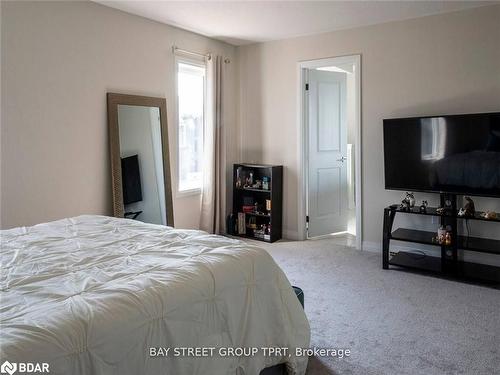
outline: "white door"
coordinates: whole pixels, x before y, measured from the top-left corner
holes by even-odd
[[[322,71],[311,69],[308,75],[308,169],[308,202],[307,206],[309,219],[308,230],[308,237],[314,237],[347,230],[348,218],[347,154],[346,94],[346,73]]]

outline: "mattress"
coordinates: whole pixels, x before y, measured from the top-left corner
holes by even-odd
[[[243,242],[195,230],[182,230],[130,220],[99,216],[85,215],[52,222],[2,231],[0,323],[0,353],[2,362],[7,360],[11,363],[49,363],[50,374],[257,374],[266,367],[285,362],[290,374],[304,374],[308,359],[295,355],[295,348],[309,347],[310,330],[306,316],[285,275],[266,251]],[[288,348],[273,355],[266,348]],[[212,353],[201,353],[198,348],[211,348]],[[252,354],[244,348],[258,348]]]

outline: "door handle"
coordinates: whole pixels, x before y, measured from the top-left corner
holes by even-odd
[[[343,156],[340,158],[336,160],[342,162],[343,162],[347,160],[347,157]]]

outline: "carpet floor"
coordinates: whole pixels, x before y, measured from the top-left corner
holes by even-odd
[[[298,242],[279,242],[272,244],[257,244],[268,250],[287,275],[291,283],[301,287],[305,294],[305,310],[311,326],[311,346],[317,347],[350,349],[352,356],[341,359],[329,357],[312,357],[309,362],[307,375],[336,374],[359,374],[410,375],[454,374],[489,375],[500,374],[500,291],[485,287],[446,280],[424,275],[395,270],[382,270],[381,265],[381,256],[375,253],[363,252],[347,247],[332,239]]]

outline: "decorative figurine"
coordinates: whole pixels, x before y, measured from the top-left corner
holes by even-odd
[[[452,243],[451,232],[449,232],[447,231],[445,235],[444,243],[446,246],[450,246]]]
[[[464,197],[464,199],[466,202],[464,206],[464,207],[459,210],[458,215],[460,217],[473,217],[475,213],[475,206],[473,200],[469,197]]]
[[[242,188],[242,183],[241,174],[242,168],[240,167],[238,167],[236,173],[236,188],[238,189]]]
[[[496,212],[487,210],[489,211],[487,211],[482,213],[481,216],[483,218],[487,220],[492,220],[497,219],[498,216]]]
[[[411,207],[412,209],[415,205],[416,199],[415,201],[414,193],[408,193],[407,191],[405,199],[409,202],[410,209]]]
[[[420,212],[422,213],[426,213],[427,211],[428,202],[425,200],[423,200],[421,205],[420,208]]]
[[[448,216],[452,215],[453,211],[452,208],[446,207],[439,207],[436,210],[437,215]]]
[[[400,207],[403,211],[404,210],[408,211],[415,206],[415,199],[413,193],[411,193],[407,192],[405,197],[402,201],[402,203]]]
[[[269,214],[271,210],[271,201],[270,199],[266,199],[266,209],[268,212]]]
[[[262,180],[262,188],[265,190],[269,190],[269,177],[265,176],[264,176]]]
[[[437,242],[440,244],[444,244],[446,240],[446,235],[447,231],[445,227],[443,226],[442,226],[438,229],[437,236]]]
[[[262,181],[260,180],[256,180],[252,187],[258,189],[262,188]]]
[[[470,197],[464,197],[464,198],[466,201],[467,202],[464,207],[467,215],[471,215],[474,216],[475,212],[475,205],[473,201]]]

